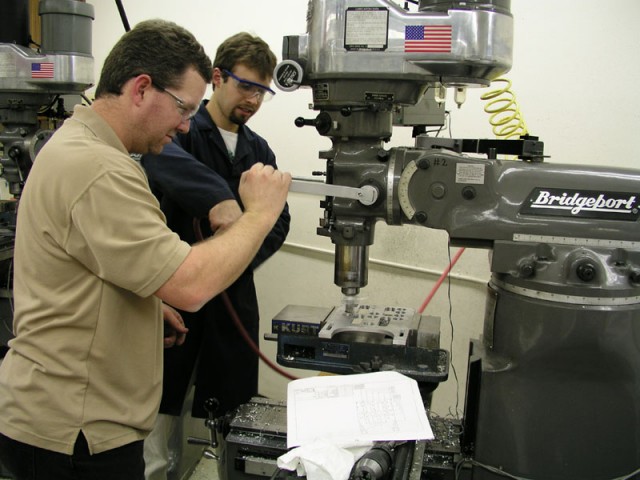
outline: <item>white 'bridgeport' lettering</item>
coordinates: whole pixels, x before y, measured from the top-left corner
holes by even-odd
[[[626,199],[607,198],[603,193],[596,196],[585,196],[578,193],[569,196],[565,191],[562,195],[553,195],[548,191],[540,191],[536,199],[531,206],[533,208],[538,208],[561,209],[568,210],[573,214],[577,214],[581,211],[595,211],[625,213],[631,213],[637,200],[635,194]]]

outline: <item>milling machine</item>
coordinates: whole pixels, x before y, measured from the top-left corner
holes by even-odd
[[[509,0],[438,1],[420,0],[417,13],[411,13],[387,0],[309,0],[306,35],[284,37],[283,58],[273,77],[282,90],[311,87],[316,118],[296,120],[299,126],[314,126],[320,135],[331,138],[332,148],[319,154],[326,162],[326,180],[313,188],[300,181],[296,191],[325,192],[324,215],[318,233],[329,237],[335,246],[335,282],[347,298],[343,306],[328,310],[289,306],[274,320],[279,364],[342,373],[395,369],[426,383],[439,383],[438,364],[420,360],[418,354],[437,360],[438,347],[420,345],[412,334],[420,322],[411,311],[406,316],[405,344],[397,345],[384,306],[374,318],[368,314],[374,306],[358,304],[357,294],[367,283],[368,247],[373,243],[375,223],[381,220],[390,225],[412,224],[447,231],[452,245],[491,249],[491,261],[483,335],[470,343],[464,417],[458,431],[459,453],[450,456],[448,472],[429,467],[427,460],[445,453],[415,453],[413,462],[422,462],[421,476],[429,478],[467,478],[493,480],[506,477],[542,480],[603,480],[628,475],[640,467],[640,291],[640,244],[638,237],[640,170],[544,162],[543,145],[535,136],[508,141],[434,138],[424,133],[417,135],[414,146],[384,149],[402,112],[443,88],[453,88],[462,95],[467,85],[485,86],[511,68],[513,24]],[[502,154],[517,155],[520,160],[507,160]]]
[[[30,32],[30,2],[26,0],[3,0],[2,5],[3,12],[0,21],[0,180],[6,182],[0,202],[0,345],[5,345],[12,336],[12,269],[16,211],[22,189],[37,153],[55,130],[69,114],[72,105],[79,102],[80,96],[94,82],[94,63],[92,55],[92,34],[91,23],[94,17],[93,5],[75,0],[41,0],[37,6],[41,29],[37,32]]]

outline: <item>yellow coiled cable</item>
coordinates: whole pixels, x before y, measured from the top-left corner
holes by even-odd
[[[492,81],[492,86],[496,83],[505,84],[504,88],[497,88],[480,96],[481,100],[488,101],[484,109],[490,115],[489,120],[494,134],[497,138],[506,139],[528,135],[528,131],[516,100],[516,96],[511,90],[511,81],[505,78],[499,78]]]

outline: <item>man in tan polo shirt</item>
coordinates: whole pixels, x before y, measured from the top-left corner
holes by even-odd
[[[142,441],[153,426],[161,394],[164,320],[175,332],[164,343],[181,343],[186,331],[178,314],[168,305],[194,312],[234,281],[248,266],[285,205],[291,175],[259,163],[242,175],[240,193],[245,210],[239,220],[219,234],[191,247],[170,230],[140,166],[129,153],[159,153],[177,132],[186,132],[211,78],[211,61],[191,33],[170,22],[155,20],[142,22],[120,39],[105,61],[92,106],[77,106],[73,114],[42,149],[33,166],[20,201],[15,248],[14,300],[14,337],[0,370],[0,460],[17,479],[66,479],[143,480]]]

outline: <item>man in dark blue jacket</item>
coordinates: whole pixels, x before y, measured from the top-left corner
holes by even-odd
[[[144,155],[141,161],[148,175],[151,188],[156,195],[167,218],[168,226],[188,242],[193,243],[233,223],[242,213],[238,188],[241,174],[258,161],[277,168],[275,156],[266,141],[245,125],[265,101],[276,94],[269,88],[277,58],[262,39],[243,32],[230,37],[219,46],[213,66],[213,93],[209,101],[204,101],[192,119],[188,134],[178,134],[160,155]],[[219,295],[196,313],[181,312],[189,331],[185,342],[181,347],[165,350],[163,395],[158,423],[145,445],[146,480],[165,479],[168,461],[167,432],[182,413],[184,401],[193,377],[195,384],[192,417],[207,418],[204,402],[213,397],[220,403],[216,415],[221,415],[250,399],[258,390],[258,357],[243,338]],[[277,251],[282,245],[289,231],[290,216],[287,205],[249,268],[225,291],[249,335],[258,345],[259,311],[252,271]]]

